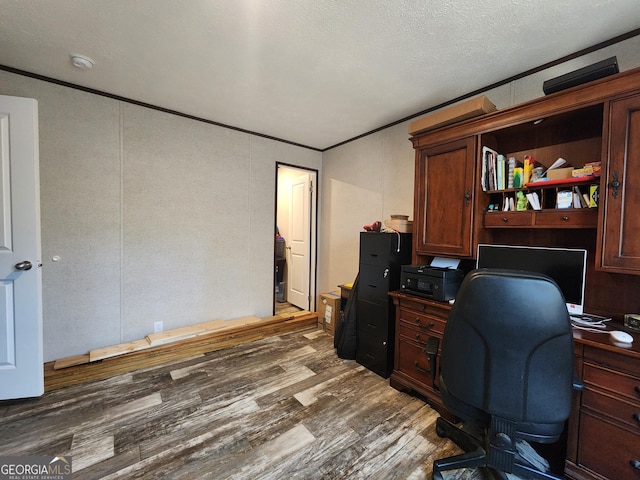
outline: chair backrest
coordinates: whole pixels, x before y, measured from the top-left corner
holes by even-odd
[[[442,343],[441,388],[445,389],[443,398],[450,396],[480,411],[516,422],[531,423],[561,423],[568,418],[571,406],[573,367],[573,341],[570,321],[564,298],[555,282],[547,276],[534,273],[491,269],[480,269],[470,272],[464,279],[448,319]]]

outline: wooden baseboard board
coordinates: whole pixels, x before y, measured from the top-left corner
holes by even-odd
[[[229,347],[236,345],[253,341],[267,337],[304,329],[317,329],[317,312],[301,312],[296,314],[286,315],[276,315],[248,325],[242,325],[222,331],[190,338],[98,361],[54,369],[55,361],[46,363],[44,367],[45,392],[88,381],[103,379],[115,375]]]

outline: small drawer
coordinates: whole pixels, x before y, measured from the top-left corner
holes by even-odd
[[[587,388],[582,393],[582,400],[583,406],[606,415],[629,426],[633,430],[640,434],[640,402],[629,402],[617,397],[597,392]]]
[[[451,305],[447,302],[438,302],[434,301],[422,302],[418,300],[411,299],[404,297],[401,301],[401,309],[409,309],[421,313],[429,314],[443,319],[447,319],[451,309]]]
[[[535,226],[561,226],[567,228],[596,228],[598,215],[597,209],[582,208],[578,209],[568,209],[539,211],[535,217]]]
[[[433,336],[429,330],[417,328],[402,321],[398,327],[398,334],[406,339],[411,340],[415,342],[424,347],[426,344],[429,338]]]
[[[438,317],[430,315],[418,313],[414,311],[402,309],[400,313],[400,328],[405,324],[424,333],[437,334],[441,336],[444,332],[446,321]]]
[[[585,362],[583,369],[583,382],[587,387],[589,384],[622,396],[640,407],[640,378],[625,374],[616,372],[602,367]]]
[[[584,346],[584,355],[585,359],[603,366],[606,366],[618,371],[626,372],[639,378],[640,378],[640,362],[632,360],[631,358],[623,353],[618,353],[588,346]],[[640,341],[640,335],[634,334],[635,343],[636,342]]]
[[[511,212],[492,212],[485,212],[484,219],[484,227],[514,227],[533,226],[533,216],[531,211]]]

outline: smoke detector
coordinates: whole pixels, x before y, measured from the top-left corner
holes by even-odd
[[[72,64],[76,67],[83,70],[88,70],[92,68],[95,63],[93,59],[84,55],[78,54],[71,54],[70,56]]]

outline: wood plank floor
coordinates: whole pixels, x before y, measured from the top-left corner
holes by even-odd
[[[387,381],[353,361],[337,359],[331,337],[323,332],[309,329],[264,339],[102,379],[48,391],[42,398],[0,403],[0,452],[4,455],[72,455],[74,479],[203,479],[430,479],[433,459],[460,453],[456,446],[435,434],[436,413],[420,399],[392,389]],[[482,478],[478,471],[448,473],[445,479],[474,480]]]

